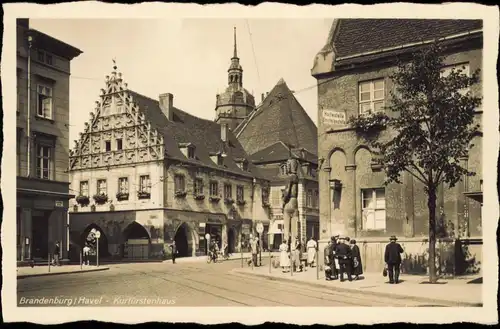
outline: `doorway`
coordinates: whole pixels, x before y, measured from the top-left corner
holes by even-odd
[[[48,243],[49,221],[51,211],[33,211],[32,214],[32,258],[44,259],[48,259],[49,248]]]
[[[228,250],[231,254],[235,252],[236,240],[236,231],[234,227],[231,227],[228,231]]]
[[[191,239],[189,239],[190,233],[189,227],[186,223],[182,223],[179,227],[176,232],[174,239],[177,249],[178,252],[177,257],[187,257],[191,256],[190,248],[189,248]]]

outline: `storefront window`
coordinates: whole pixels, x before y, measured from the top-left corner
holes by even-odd
[[[385,188],[379,188],[377,189],[366,189],[362,190],[362,208],[363,226],[362,226],[364,230],[386,230],[386,216],[385,193]]]

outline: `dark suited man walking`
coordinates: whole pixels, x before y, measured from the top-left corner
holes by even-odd
[[[393,284],[393,283],[397,284],[399,283],[400,267],[402,260],[401,255],[404,251],[400,244],[396,242],[397,240],[396,236],[391,236],[390,242],[387,246],[386,244],[384,260],[387,265],[388,272],[390,283]]]
[[[324,249],[324,253],[325,277],[326,281],[330,281],[331,279],[332,273],[332,269],[335,265],[332,256],[332,244],[333,236],[328,242],[328,243]]]
[[[338,241],[339,235],[334,235],[336,236],[332,237],[331,257],[332,261],[332,268],[333,280],[337,280],[339,276],[339,271],[336,266],[335,261],[336,258],[338,262],[336,252],[337,246],[339,242]]]
[[[351,268],[352,256],[352,252],[350,246],[345,243],[345,238],[341,237],[336,247],[336,255],[338,259],[340,267],[340,281],[344,283],[344,273],[347,273],[348,280],[352,282],[352,272]]]

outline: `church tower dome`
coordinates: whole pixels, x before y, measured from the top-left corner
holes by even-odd
[[[254,96],[243,87],[243,71],[237,51],[236,26],[234,29],[234,47],[230,65],[228,71],[228,85],[223,93],[216,95],[216,108],[215,106],[216,115],[215,122],[228,125],[229,129],[233,130],[252,112],[255,107],[255,101]]]

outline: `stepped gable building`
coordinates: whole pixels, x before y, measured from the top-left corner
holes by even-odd
[[[272,212],[271,225],[265,229],[270,231],[270,245],[277,248],[281,242],[283,230],[283,215],[282,210],[283,204],[281,197],[287,182],[286,161],[292,156],[298,158],[301,165],[299,169],[299,213],[301,237],[306,240],[311,236],[317,239],[319,235],[319,197],[316,173],[317,167],[317,128],[295,97],[283,79],[282,78],[266,96],[262,95],[262,102],[235,130],[236,136],[249,156],[254,165],[258,166],[263,175],[271,182],[271,208]]]
[[[403,184],[384,185],[385,176],[366,143],[346,123],[347,117],[382,111],[384,104],[389,101],[389,91],[394,87],[389,77],[396,68],[396,60],[406,58],[426,44],[438,39],[443,41],[447,54],[443,75],[454,67],[465,67],[466,71],[473,72],[482,66],[482,20],[392,19],[338,19],[333,22],[326,44],[316,56],[312,73],[318,83],[318,157],[324,160],[319,175],[320,197],[320,224],[322,243],[335,233],[345,234],[358,240],[366,271],[381,271],[383,266],[383,247],[391,235],[397,235],[405,250],[403,268],[405,272],[426,271],[426,244],[428,233],[428,217],[427,198],[422,185],[409,174],[403,174]],[[463,159],[463,165],[477,174],[473,177],[465,177],[452,189],[440,187],[437,204],[441,241],[440,252],[441,264],[452,264],[456,274],[474,270],[481,261],[482,228],[481,222],[482,182],[482,132],[473,139],[468,157]],[[482,95],[482,85],[471,87],[471,93]],[[481,123],[483,108],[478,108],[476,114],[477,123]],[[453,246],[453,236],[462,239]],[[459,264],[460,255],[456,251],[466,254]]]
[[[115,66],[111,76],[107,76],[99,101],[70,153],[70,172],[73,190],[77,196],[73,201],[70,217],[70,233],[76,248],[80,248],[93,228],[101,232],[99,243],[101,257],[134,259],[141,258],[162,258],[170,252],[169,244],[175,240],[180,256],[202,255],[206,253],[205,235],[209,234],[221,243],[226,241],[231,252],[237,251],[240,241],[246,241],[252,229],[254,218],[267,219],[267,183],[256,167],[249,160],[242,146],[225,123],[221,125],[191,115],[175,107],[173,95],[168,93],[161,94],[157,101],[129,90]]]
[[[19,266],[27,265],[32,260],[46,262],[54,250],[55,242],[60,242],[60,259],[65,262],[68,256],[67,214],[69,198],[74,197],[69,189],[69,177],[67,171],[69,140],[69,104],[70,64],[73,59],[80,55],[82,51],[62,41],[31,28],[28,19],[16,19],[17,52],[17,106],[16,111],[17,143],[16,230],[17,261]]]
[[[216,108],[215,106],[216,115],[215,122],[220,124],[227,123],[230,130],[234,130],[255,108],[255,101],[254,96],[247,91],[243,86],[243,70],[237,54],[236,29],[234,27],[234,51],[230,66],[228,70],[228,85],[223,93],[216,95]]]

